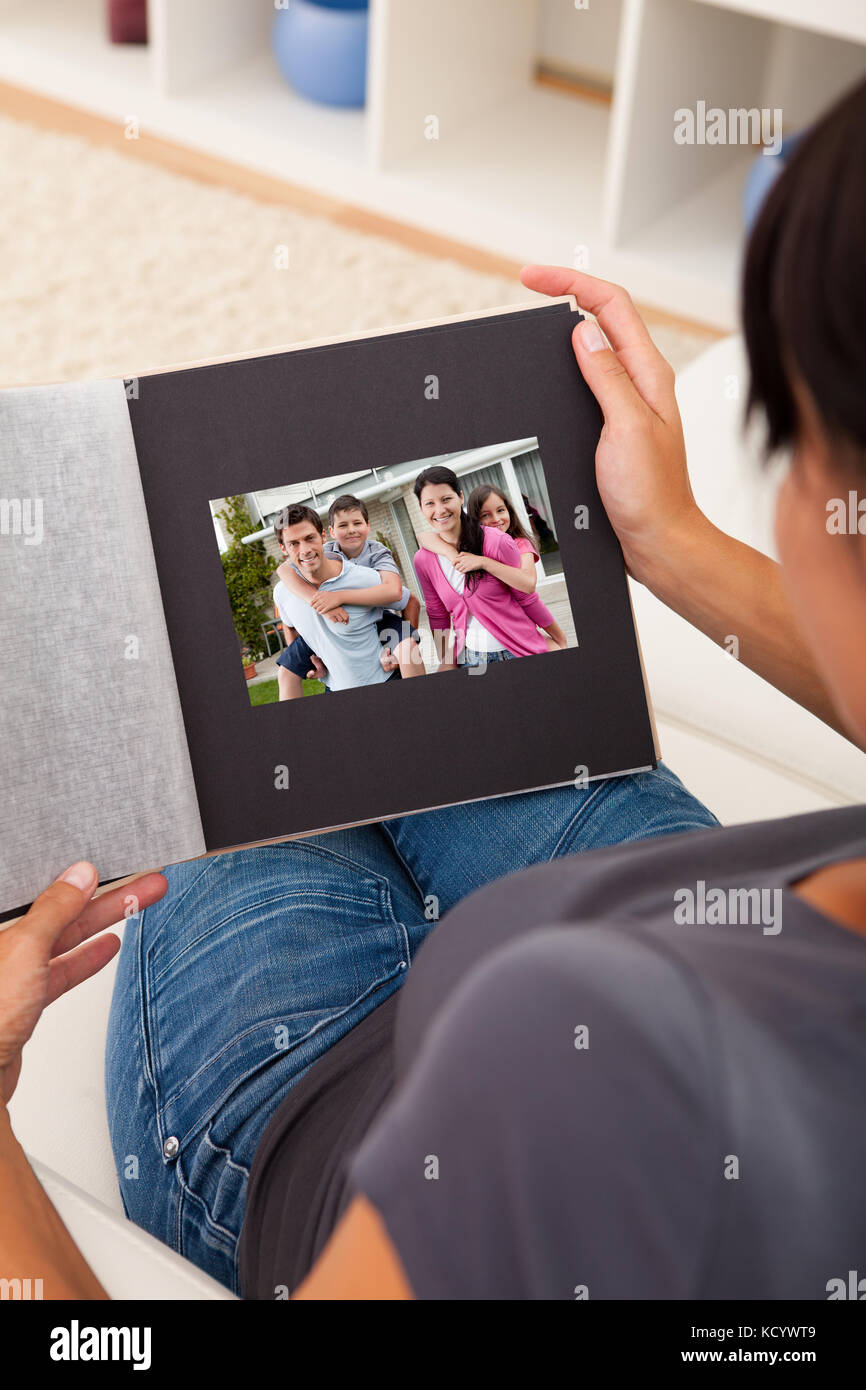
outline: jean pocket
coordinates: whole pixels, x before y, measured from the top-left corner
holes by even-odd
[[[155,1084],[161,1136],[174,1138],[174,1157],[218,1115],[227,1116],[236,1097],[240,1108],[232,1122],[242,1125],[246,1108],[260,1107],[330,1045],[335,1021],[347,1016],[356,1021],[377,1004],[382,987],[404,974],[410,957],[406,929],[393,914],[388,881],[369,871],[349,877],[337,857],[310,845],[301,859],[312,872],[303,882],[298,872],[264,882],[260,871],[220,897],[218,911],[210,897],[180,953],[172,942],[173,966],[166,968],[164,939],[146,991],[145,1023]],[[196,912],[196,903],[186,903],[185,912]]]

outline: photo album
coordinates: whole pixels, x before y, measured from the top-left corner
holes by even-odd
[[[0,685],[0,919],[16,915],[69,862],[90,858],[105,882],[198,856],[506,794],[566,785],[653,768],[660,757],[621,552],[596,490],[594,459],[602,417],[575,364],[570,338],[580,313],[565,299],[106,380],[0,390]]]

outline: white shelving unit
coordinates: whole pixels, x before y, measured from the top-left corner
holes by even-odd
[[[571,265],[576,254],[587,254],[589,270],[627,282],[635,296],[655,306],[728,329],[735,324],[744,178],[758,151],[748,146],[678,146],[673,139],[675,109],[696,106],[782,108],[786,131],[804,126],[866,71],[866,2],[860,0],[671,0],[594,0],[587,10],[569,0],[371,0],[367,109],[333,110],[304,100],[285,84],[269,49],[274,0],[151,0],[149,46],[113,46],[106,40],[103,0],[0,0],[0,79],[116,120],[121,140],[125,121],[135,116],[142,130],[254,168],[339,199],[516,260],[551,260]],[[555,90],[534,80],[538,61],[556,64],[561,55],[563,68],[612,82],[612,100]],[[430,115],[439,121],[438,139],[428,139]]]

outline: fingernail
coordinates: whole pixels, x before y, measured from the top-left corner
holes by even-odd
[[[84,892],[88,891],[93,884],[96,874],[95,870],[92,864],[86,861],[79,861],[66,870],[60,877],[60,881],[68,883]]]
[[[603,334],[594,320],[584,319],[578,326],[578,330],[583,345],[588,351],[593,352],[604,349],[606,344]]]

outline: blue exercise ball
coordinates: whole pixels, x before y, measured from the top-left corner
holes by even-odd
[[[750,168],[744,188],[743,203],[744,216],[747,234],[751,233],[768,193],[804,136],[805,131],[800,131],[783,138],[779,152],[772,155],[759,154],[754,160]]]
[[[288,0],[287,8],[276,9],[272,32],[272,45],[277,62],[286,80],[303,96],[324,104],[346,107],[359,107],[365,104],[368,19],[368,0]]]

